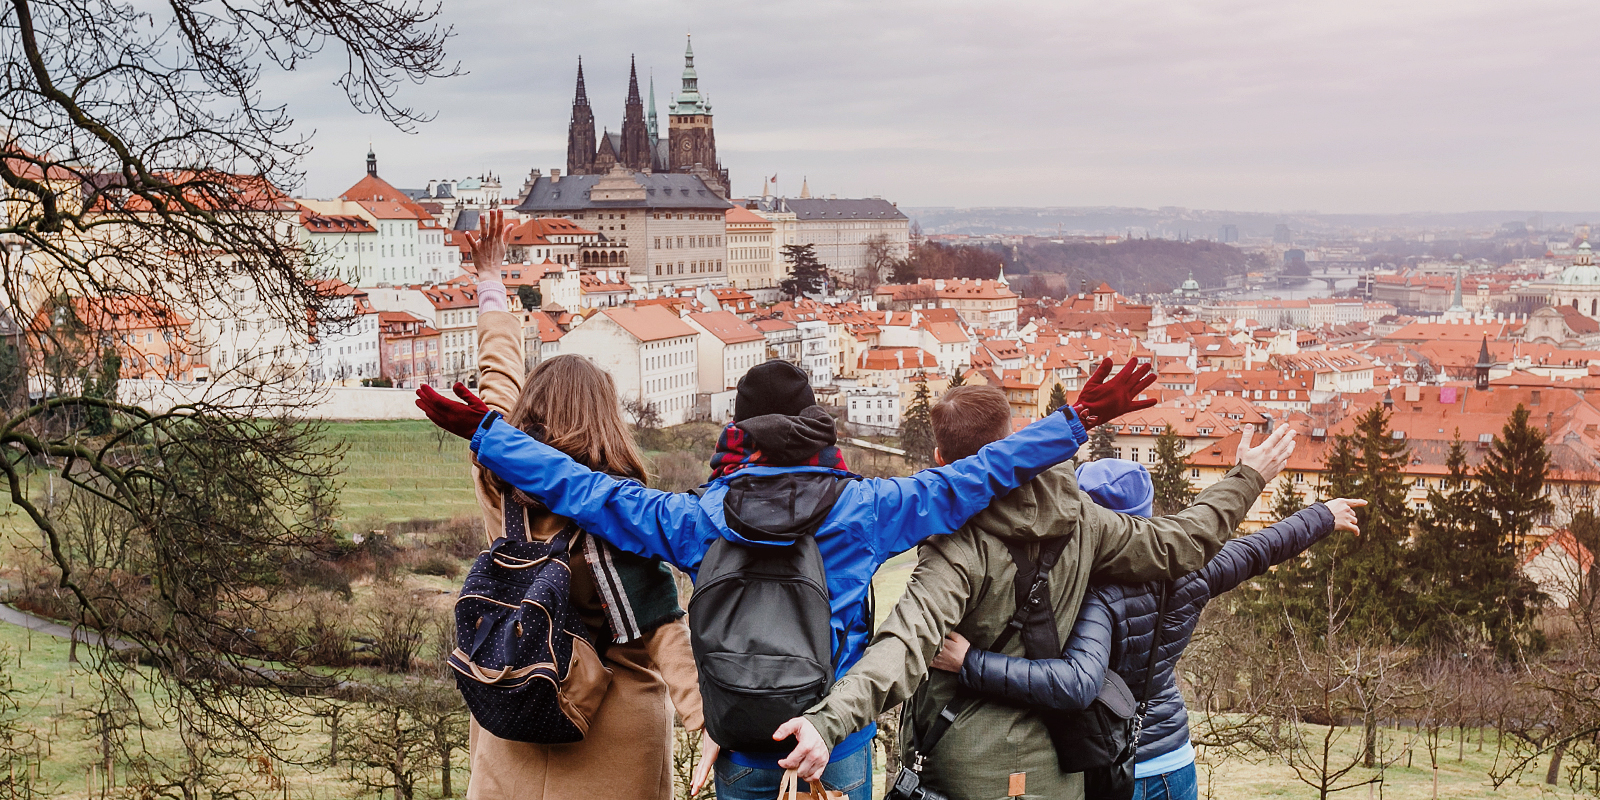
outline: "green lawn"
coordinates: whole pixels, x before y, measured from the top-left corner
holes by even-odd
[[[417,519],[444,519],[478,513],[478,506],[470,477],[470,452],[465,441],[448,435],[441,438],[435,434],[436,428],[427,421],[336,422],[328,425],[329,434],[346,444],[341,493],[341,518],[348,522],[375,519],[394,521]]]

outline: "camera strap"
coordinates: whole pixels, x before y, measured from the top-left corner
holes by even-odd
[[[986,650],[999,653],[1023,629],[1030,615],[1048,600],[1049,575],[1066,546],[1068,536],[1048,541],[1042,546],[1036,563],[1029,560],[1020,548],[1011,548],[1019,577],[1025,579],[1028,572],[1032,572],[1033,578],[1025,595],[1005,627]],[[931,753],[959,715],[982,699],[958,686],[956,697],[944,707],[926,732],[917,737],[913,724],[913,757],[910,769],[919,773],[924,758]]]

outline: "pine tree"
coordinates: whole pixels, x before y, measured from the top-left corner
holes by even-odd
[[[1054,384],[1049,396],[1047,408],[1047,413],[1053,413],[1068,403],[1064,387],[1060,382]]]
[[[925,376],[919,373],[911,402],[903,416],[900,432],[901,447],[906,451],[909,457],[923,464],[932,464],[935,442],[931,422],[930,395]]]
[[[516,290],[520,304],[525,311],[537,311],[542,305],[542,298],[540,288],[533,284],[523,284],[518,286]]]
[[[1155,440],[1156,468],[1151,476],[1154,490],[1154,512],[1157,516],[1174,514],[1188,507],[1196,493],[1188,475],[1191,468],[1187,455],[1184,440],[1178,436],[1171,426],[1167,424]]]
[[[966,384],[962,368],[958,367],[952,371],[951,379],[949,379],[947,389],[959,387]]]
[[[1457,430],[1446,459],[1447,475],[1428,491],[1429,511],[1417,515],[1418,534],[1409,556],[1412,588],[1416,595],[1417,631],[1420,640],[1438,645],[1448,644],[1460,637],[1470,625],[1469,595],[1474,593],[1468,551],[1483,529],[1479,515],[1480,496],[1473,490],[1469,476],[1465,446]]]
[[[803,295],[823,293],[826,272],[824,265],[819,261],[812,243],[803,245],[785,245],[782,249],[783,256],[790,268],[790,276],[781,282],[781,290],[792,299],[796,299]]]
[[[1368,500],[1368,505],[1356,513],[1361,536],[1338,530],[1300,559],[1282,565],[1267,579],[1276,583],[1257,603],[1256,611],[1270,627],[1285,613],[1316,630],[1327,627],[1330,594],[1338,617],[1346,621],[1345,631],[1357,635],[1399,636],[1401,622],[1414,618],[1404,567],[1404,544],[1409,536],[1411,513],[1406,504],[1406,488],[1401,471],[1409,456],[1405,441],[1393,438],[1388,429],[1388,413],[1379,405],[1358,417],[1355,431],[1337,436],[1325,457],[1324,498],[1348,497]]]
[[[1480,593],[1472,604],[1485,635],[1502,655],[1510,655],[1520,646],[1543,646],[1542,636],[1531,627],[1543,596],[1521,571],[1518,562],[1528,536],[1540,519],[1554,511],[1552,502],[1544,493],[1545,474],[1551,464],[1542,431],[1529,425],[1529,411],[1520,403],[1476,470],[1480,534],[1471,540],[1471,551],[1465,560],[1477,570],[1473,581]]]
[[[1281,476],[1280,483],[1274,494],[1273,506],[1271,512],[1273,517],[1280,521],[1293,515],[1304,508],[1304,495],[1300,493],[1292,480],[1291,472],[1284,472]]]
[[[1115,434],[1109,425],[1102,425],[1091,431],[1088,443],[1088,452],[1089,460],[1098,460],[1115,457],[1114,438]]]

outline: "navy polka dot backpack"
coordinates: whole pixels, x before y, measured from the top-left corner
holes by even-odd
[[[572,743],[583,739],[611,680],[611,671],[602,663],[586,627],[570,604],[570,547],[581,531],[571,523],[547,543],[529,540],[525,507],[506,497],[505,535],[480,554],[467,576],[454,608],[458,646],[448,659],[473,718],[486,730],[501,739],[542,744]]]

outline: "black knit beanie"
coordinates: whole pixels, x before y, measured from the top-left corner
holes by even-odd
[[[770,414],[797,416],[802,410],[816,404],[815,397],[805,373],[790,362],[773,359],[750,369],[738,384],[734,410],[734,422]]]

